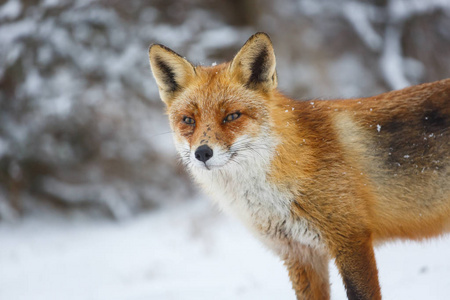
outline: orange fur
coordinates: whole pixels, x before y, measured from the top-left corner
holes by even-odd
[[[367,98],[336,100],[295,101],[284,96],[276,88],[275,57],[270,40],[267,35],[260,33],[250,38],[232,62],[211,67],[193,66],[175,53],[158,44],[150,48],[151,66],[167,108],[177,147],[198,181],[205,189],[225,202],[224,207],[230,207],[266,245],[273,249],[284,259],[298,299],[329,299],[327,262],[333,257],[345,283],[349,299],[381,299],[373,245],[382,241],[396,238],[407,239],[422,239],[442,234],[450,229],[450,79],[416,86]],[[202,144],[214,148],[213,160],[220,155],[215,164],[195,161],[195,155]],[[239,164],[244,164],[249,156],[256,171],[233,165],[234,159],[240,158]],[[244,136],[247,140],[245,156],[235,149]],[[186,116],[194,120],[196,124],[185,124]],[[239,115],[235,120],[225,121],[233,113]]]

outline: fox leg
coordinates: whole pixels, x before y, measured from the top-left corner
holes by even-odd
[[[336,253],[335,258],[335,262],[342,276],[349,300],[377,300],[381,299],[381,295],[375,258],[372,243],[370,238],[357,243],[353,238],[353,242],[341,247]]]
[[[285,260],[285,264],[288,270],[290,278],[298,300],[326,300],[330,299],[330,291],[328,267],[328,259],[312,252],[313,257],[304,262],[301,259],[289,258]]]

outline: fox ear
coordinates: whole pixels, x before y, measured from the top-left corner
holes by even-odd
[[[151,70],[158,86],[161,99],[169,106],[175,98],[178,93],[184,89],[195,76],[195,67],[185,59],[170,49],[160,44],[152,44],[149,49],[149,57]]]
[[[230,71],[232,75],[237,77],[243,84],[252,89],[258,89],[262,88],[265,92],[273,89],[277,87],[276,61],[272,43],[269,37],[266,33],[257,33],[252,36],[249,39],[235,56],[230,65]]]

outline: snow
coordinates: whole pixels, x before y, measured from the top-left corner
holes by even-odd
[[[382,44],[382,39],[375,30],[370,21],[372,19],[367,16],[373,12],[374,8],[371,6],[366,6],[366,4],[355,2],[349,2],[344,4],[343,9],[343,14],[353,26],[353,27],[360,38],[371,50],[376,51],[380,49]]]
[[[385,32],[385,42],[383,52],[380,63],[383,74],[388,84],[394,89],[401,89],[411,85],[409,81],[406,78],[403,72],[403,61],[401,45],[401,29],[393,26],[388,26]]]
[[[15,224],[2,224],[0,228],[0,288],[0,299],[30,300],[75,299],[116,300],[165,299],[287,299],[295,299],[287,274],[281,261],[257,242],[237,221],[215,211],[204,198],[195,201],[148,214],[122,222],[95,221],[83,219],[58,219],[54,215],[46,218],[28,218],[24,222]],[[376,254],[384,299],[448,299],[450,294],[450,262],[448,255],[450,248],[450,236],[421,243],[396,243],[385,245],[377,249]],[[346,299],[345,292],[336,268],[331,263],[332,299]]]
[[[10,0],[4,4],[0,7],[0,19],[6,18],[7,19],[13,19],[17,17],[20,13],[21,9],[21,3],[15,0]]]
[[[426,1],[418,0],[407,0],[409,1],[401,0],[390,0],[389,5],[390,15],[397,21],[401,20],[405,20],[417,15],[428,13],[441,9],[446,9],[450,8],[450,2],[446,0],[430,0]]]
[[[3,24],[0,28],[0,39],[2,40],[2,44],[7,45],[11,44],[12,42],[16,41],[25,36],[32,35],[35,31],[36,21],[28,19],[30,20],[25,20],[14,23],[8,24]]]

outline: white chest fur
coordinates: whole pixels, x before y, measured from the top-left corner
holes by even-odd
[[[286,248],[296,244],[316,248],[323,248],[322,240],[319,232],[310,226],[306,220],[292,215],[291,210],[291,205],[294,200],[294,195],[288,191],[282,191],[267,180],[266,168],[258,164],[247,165],[242,163],[222,169],[214,170],[192,170],[195,178],[202,185],[206,192],[212,196],[224,210],[237,217],[265,244],[281,256],[292,250]]]

